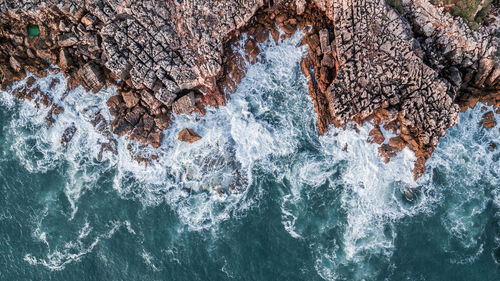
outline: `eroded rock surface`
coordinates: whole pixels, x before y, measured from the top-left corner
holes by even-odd
[[[443,9],[433,5],[427,0],[403,0],[401,14],[380,0],[247,0],[177,0],[173,1],[155,0],[138,1],[126,0],[68,0],[22,1],[0,0],[0,86],[5,89],[11,81],[25,77],[24,69],[42,77],[49,64],[58,65],[69,80],[68,87],[80,85],[97,93],[104,85],[116,85],[119,94],[107,101],[113,118],[113,132],[118,135],[128,134],[133,139],[158,147],[163,139],[162,131],[168,127],[174,114],[204,112],[203,105],[224,105],[227,96],[245,74],[243,60],[258,61],[259,51],[258,43],[288,37],[298,29],[305,32],[303,43],[309,45],[309,52],[302,62],[302,70],[309,79],[309,91],[317,112],[319,133],[324,134],[330,125],[342,126],[351,120],[360,123],[373,119],[376,126],[389,126],[398,137],[384,140],[379,130],[373,132],[372,141],[380,144],[381,155],[390,157],[407,146],[417,154],[416,178],[424,171],[426,161],[445,132],[458,121],[458,112],[480,101],[500,107],[500,82],[498,20],[493,17],[487,25],[473,31],[460,19],[454,18]],[[247,49],[248,55],[245,59],[232,51],[231,44],[241,39],[242,32],[249,37],[241,48]],[[39,26],[40,35],[27,37],[27,26]],[[30,98],[29,91],[21,92],[20,97]],[[280,35],[277,26],[285,33]]]

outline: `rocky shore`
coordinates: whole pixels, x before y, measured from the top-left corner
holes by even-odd
[[[162,143],[162,130],[167,129],[175,114],[197,112],[203,114],[205,105],[222,106],[245,74],[245,61],[256,62],[259,58],[259,44],[269,40],[279,41],[301,29],[305,34],[303,41],[310,48],[301,65],[309,84],[309,92],[317,113],[319,134],[325,134],[329,125],[346,126],[351,120],[360,124],[372,120],[375,125],[369,140],[380,144],[380,154],[388,160],[406,146],[414,151],[417,158],[414,171],[416,179],[425,171],[425,164],[445,131],[458,122],[458,112],[474,106],[479,100],[500,109],[500,47],[498,7],[494,6],[487,20],[474,30],[462,20],[426,0],[403,0],[398,10],[378,0],[203,0],[147,1],[90,0],[82,1],[70,0],[20,1],[0,0],[0,87],[5,90],[15,81],[24,78],[26,70],[42,77],[55,64],[69,80],[68,87],[81,86],[96,93],[104,86],[115,85],[119,93],[107,102],[113,117],[112,132],[121,136],[126,134],[135,140],[157,147]],[[194,131],[187,129],[179,134],[179,140],[193,142],[201,137]],[[36,89],[17,92],[19,98],[29,98],[36,95]],[[380,127],[394,132],[398,136],[385,141]],[[488,115],[484,127],[494,127],[497,122]],[[49,105],[55,107],[47,123],[60,112],[56,105]],[[236,48],[245,49],[246,55],[235,52]],[[74,132],[68,127],[68,135]]]

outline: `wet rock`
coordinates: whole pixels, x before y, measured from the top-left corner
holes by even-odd
[[[34,77],[32,76],[28,78],[26,82],[26,88],[31,88],[36,81]]]
[[[245,47],[246,51],[250,54],[251,57],[255,59],[259,54],[260,52],[259,46],[258,48],[256,41],[252,39],[250,39],[246,42]]]
[[[489,147],[490,152],[491,151],[494,151],[496,149],[497,145],[496,143],[491,143]]]
[[[490,111],[486,113],[482,116],[482,123],[483,127],[490,129],[491,128],[495,127],[497,123],[496,122],[495,117],[493,111]]]
[[[178,136],[178,140],[181,141],[191,143],[195,142],[201,139],[201,135],[200,137],[195,131],[191,129],[185,128],[180,132]]]
[[[66,128],[62,136],[60,141],[63,146],[67,145],[73,138],[77,130],[76,126],[74,124],[67,128]]]
[[[154,118],[154,121],[156,125],[160,130],[164,130],[168,128],[168,127],[171,123],[172,122],[169,115],[165,113],[166,114],[161,114]]]
[[[406,143],[405,142],[401,136],[396,136],[398,137],[394,137],[388,140],[390,141],[388,142],[394,152],[398,152],[402,150],[406,147]]]
[[[376,126],[370,131],[369,135],[368,142],[374,143],[381,144],[385,141],[385,138],[382,132],[379,127],[380,126]]]

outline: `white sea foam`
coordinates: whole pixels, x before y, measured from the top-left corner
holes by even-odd
[[[472,263],[483,253],[484,241],[483,234],[489,218],[487,214],[488,205],[492,202],[497,210],[500,206],[497,197],[500,190],[500,168],[499,161],[500,153],[498,147],[494,151],[489,150],[492,143],[500,144],[500,135],[499,124],[495,128],[487,129],[481,125],[481,118],[484,113],[493,108],[478,104],[475,108],[460,114],[460,123],[455,127],[450,129],[447,134],[440,142],[434,154],[428,162],[429,171],[426,176],[435,176],[436,190],[445,196],[442,203],[445,207],[444,212],[441,216],[441,223],[448,234],[447,239],[442,245],[443,250],[450,253],[452,256],[451,263]],[[495,114],[495,119],[499,120],[499,114]],[[458,244],[461,249],[456,249]]]
[[[83,195],[91,189],[98,188],[97,179],[107,171],[114,170],[113,186],[119,195],[127,198],[136,197],[146,205],[155,205],[166,201],[178,214],[181,221],[191,230],[201,230],[217,226],[220,221],[243,214],[263,193],[259,190],[247,198],[247,188],[253,181],[252,171],[256,164],[271,158],[292,154],[297,145],[300,128],[295,128],[293,116],[287,112],[289,107],[302,112],[293,99],[297,95],[306,95],[305,91],[285,93],[291,98],[277,100],[273,93],[291,91],[296,83],[305,89],[305,79],[297,74],[304,48],[296,48],[303,34],[297,34],[290,39],[284,40],[278,48],[273,42],[267,44],[259,58],[261,62],[248,67],[248,73],[225,107],[217,108],[208,108],[206,116],[178,115],[170,128],[165,131],[165,136],[161,149],[144,148],[135,142],[110,135],[107,128],[99,131],[92,123],[94,117],[99,113],[108,125],[111,119],[106,103],[107,99],[116,93],[113,88],[104,89],[98,94],[89,93],[79,87],[70,91],[66,90],[67,82],[61,74],[49,74],[44,78],[36,79],[35,87],[50,95],[54,103],[64,108],[64,112],[56,116],[52,126],[47,126],[45,119],[50,108],[40,107],[33,101],[16,101],[10,94],[1,92],[2,104],[11,109],[14,115],[8,131],[12,137],[11,152],[30,173],[43,173],[57,169],[66,180],[64,192],[71,207],[71,213],[67,214],[70,221],[78,214],[80,201]],[[52,245],[46,258],[41,258],[26,254],[25,260],[33,264],[41,264],[57,270],[89,253],[102,238],[91,226],[87,225],[75,234],[76,240],[68,242],[62,247]],[[177,132],[186,127],[194,129],[204,138],[192,145],[177,141]],[[77,130],[72,140],[65,146],[60,141],[65,129],[73,125]],[[133,160],[136,155],[158,155],[159,159],[147,166]],[[116,141],[116,154],[108,151],[101,152],[101,144],[112,141]],[[220,188],[227,190],[228,186],[234,188],[233,192],[220,195],[216,190]],[[14,84],[13,88],[24,87],[28,78]],[[58,81],[53,89],[48,88],[54,78]],[[46,239],[41,232],[36,236]]]
[[[17,111],[9,129],[12,136],[12,151],[30,173],[42,173],[55,169],[63,171],[68,178],[64,191],[71,206],[70,221],[79,211],[78,206],[84,193],[96,186],[96,178],[107,171],[114,170],[113,187],[123,198],[138,198],[148,207],[167,202],[177,213],[181,222],[190,230],[198,231],[216,227],[221,221],[242,215],[258,202],[264,191],[260,189],[250,194],[248,189],[255,181],[255,169],[264,170],[266,175],[286,184],[281,203],[281,218],[284,229],[295,239],[308,239],[310,228],[314,229],[313,237],[326,239],[328,246],[311,242],[311,250],[316,260],[315,268],[322,277],[329,280],[339,278],[338,268],[350,265],[358,266],[360,273],[354,274],[361,279],[375,269],[365,267],[367,261],[374,256],[389,259],[393,253],[396,236],[395,227],[402,219],[424,213],[431,213],[443,200],[445,189],[432,183],[434,170],[442,168],[452,171],[456,164],[463,165],[468,181],[478,185],[483,178],[499,187],[498,152],[488,152],[484,143],[493,140],[500,144],[497,128],[487,131],[479,127],[480,112],[478,108],[461,115],[460,124],[454,129],[460,137],[446,137],[429,162],[429,170],[418,182],[414,182],[412,172],[415,156],[409,149],[404,149],[386,165],[379,156],[376,145],[366,142],[371,125],[343,130],[331,127],[326,136],[317,138],[312,103],[307,96],[305,78],[300,73],[299,64],[305,48],[296,48],[303,34],[298,33],[278,46],[271,42],[261,48],[260,62],[248,66],[247,74],[225,107],[207,109],[207,115],[178,115],[170,128],[165,131],[165,137],[161,149],[145,148],[126,138],[117,139],[117,155],[105,151],[100,160],[100,144],[109,142],[111,137],[97,130],[91,123],[93,116],[99,112],[108,123],[111,119],[105,102],[114,92],[113,88],[105,89],[97,95],[85,92],[80,88],[67,92],[65,79],[60,75],[51,75],[36,82],[43,91],[50,92],[55,102],[65,109],[50,128],[45,125],[46,108],[36,109],[35,103],[27,101],[19,102],[6,93],[1,93],[2,104]],[[466,210],[458,201],[443,218],[442,223],[449,233],[477,252],[477,236],[481,229],[474,230],[475,220],[483,211],[490,192],[494,195],[496,205],[500,206],[500,190],[496,189],[476,192],[463,187],[455,192],[473,205]],[[109,238],[121,226],[135,234],[127,220],[99,233],[86,223],[72,241],[50,247],[48,257],[40,258],[26,253],[25,260],[32,264],[41,264],[57,271],[90,252],[104,238]],[[310,200],[316,191],[326,185],[339,196],[324,204],[328,216],[317,222],[307,220]],[[177,133],[186,127],[193,129],[203,137],[192,145],[177,141]],[[77,129],[74,139],[65,147],[61,145],[60,139],[65,129],[73,124]],[[146,166],[133,160],[136,155],[159,155],[158,160]],[[403,198],[403,191],[420,186],[417,198],[410,203]],[[49,246],[50,239],[40,229],[33,234]],[[144,250],[142,258],[154,268],[154,258]],[[225,189],[234,186],[238,192],[218,194],[217,188]],[[53,77],[60,81],[52,91],[47,89]],[[329,236],[333,229],[342,234],[334,239]],[[385,137],[392,136],[391,132],[383,130]],[[458,257],[457,263],[471,257]],[[470,143],[471,147],[464,147],[464,142]],[[479,152],[471,154],[471,148]]]
[[[110,239],[114,234],[123,224],[118,222],[113,222],[105,233],[93,235],[92,240],[89,242],[85,241],[90,232],[89,226],[87,222],[80,231],[78,237],[74,240],[64,243],[64,245],[57,245],[52,249],[48,245],[49,252],[45,258],[38,258],[29,253],[24,256],[25,261],[32,265],[42,265],[52,270],[62,270],[70,263],[78,261],[84,256],[91,252],[98,244],[103,239]]]

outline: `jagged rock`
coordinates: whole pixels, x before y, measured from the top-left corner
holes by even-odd
[[[98,92],[104,85],[105,79],[104,74],[100,66],[96,62],[92,61],[83,66],[78,73],[82,80],[83,86],[89,90],[94,92]]]
[[[60,141],[62,145],[67,145],[73,138],[77,130],[76,126],[73,123],[73,125],[65,129],[65,130],[62,136]]]
[[[133,91],[129,91],[127,92],[123,92],[122,95],[124,101],[127,107],[128,108],[132,108],[134,107],[139,103],[140,99],[138,95]]]
[[[385,141],[385,138],[382,132],[379,127],[380,126],[375,126],[370,132],[368,142],[374,143],[381,144]]]
[[[21,63],[13,56],[11,56],[9,60],[10,64],[10,65],[14,71],[19,72],[21,69]]]
[[[159,87],[159,89],[155,90],[155,95],[156,99],[157,99],[166,106],[171,106],[177,96],[176,92],[177,93],[179,89],[175,82],[168,80],[166,85]]]
[[[70,34],[64,34],[59,38],[58,45],[61,47],[69,47],[74,45],[78,43],[78,39],[74,34],[68,33]]]
[[[321,29],[319,33],[320,42],[321,50],[323,54],[328,53],[330,50],[330,46],[329,33],[327,29]]]
[[[496,122],[495,117],[493,111],[490,111],[486,113],[482,116],[482,123],[483,127],[490,129],[491,128],[495,127],[497,123]]]
[[[249,53],[252,58],[256,58],[259,55],[260,51],[259,46],[258,48],[256,41],[252,39],[250,39],[246,42],[245,47],[246,51]]]
[[[417,165],[423,165],[439,139],[458,119],[458,102],[464,108],[486,98],[480,91],[500,88],[500,70],[498,56],[498,20],[489,26],[471,30],[463,23],[426,0],[401,0],[402,14],[397,13],[381,0],[292,0],[272,1],[254,0],[200,1],[196,0],[174,1],[140,1],[130,5],[123,1],[77,1],[71,0],[49,1],[10,1],[8,5],[0,0],[0,38],[2,45],[0,52],[0,80],[2,89],[11,81],[22,78],[26,70],[42,75],[49,64],[58,64],[67,77],[70,88],[79,84],[90,90],[97,91],[107,82],[118,85],[119,96],[109,100],[115,134],[151,129],[140,134],[141,141],[152,142],[158,147],[161,142],[161,129],[168,127],[170,113],[204,112],[196,106],[202,103],[223,105],[226,97],[219,89],[233,89],[244,74],[242,61],[228,59],[235,54],[225,44],[248,24],[254,25],[254,31],[244,46],[253,60],[260,52],[257,44],[269,39],[269,32],[277,41],[281,33],[273,26],[277,23],[284,32],[283,39],[299,28],[304,29],[306,34],[303,42],[309,46],[308,55],[300,65],[309,79],[308,86],[318,117],[318,130],[323,134],[331,123],[340,127],[350,121],[362,122],[375,117],[382,123],[397,120],[403,139],[417,154]],[[40,33],[34,38],[25,41],[26,26],[34,22],[40,25]],[[205,95],[195,102],[193,94],[177,96],[195,89]],[[233,76],[232,87],[221,87],[220,81]],[[493,94],[488,94],[488,104],[497,105],[500,101]],[[139,117],[132,113],[138,105],[146,111]],[[34,93],[20,91],[20,96],[33,99]],[[387,144],[383,150],[392,155],[391,145]],[[135,129],[126,118],[137,123]],[[137,96],[126,95],[132,92],[141,94]],[[272,8],[265,11],[266,4]],[[76,70],[79,77],[73,77]],[[378,114],[386,111],[392,114]]]
[[[69,53],[67,49],[65,48],[61,48],[59,54],[59,65],[62,69],[66,69],[72,65],[72,61]]]
[[[200,137],[195,131],[191,129],[185,128],[180,132],[178,136],[178,140],[181,141],[191,143],[195,142],[201,139],[201,135]]]
[[[296,7],[296,11],[298,15],[300,15],[304,13],[305,12],[306,4],[307,4],[306,0],[296,0],[295,3]]]
[[[174,114],[178,114],[189,113],[193,111],[195,107],[195,103],[194,92],[189,92],[188,94],[183,96],[176,101],[172,104],[172,111]]]

